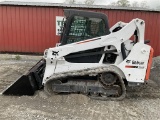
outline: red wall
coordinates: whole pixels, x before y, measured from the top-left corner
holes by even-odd
[[[55,46],[55,44],[59,40],[59,36],[56,36],[56,25],[55,27],[56,22],[55,20],[56,16],[63,16],[63,9],[65,8],[51,7],[45,7],[13,6],[0,6],[0,51],[3,52],[20,52],[39,53],[43,53],[43,51],[47,48]],[[155,51],[154,55],[156,56],[160,55],[160,12],[154,12],[138,11],[116,10],[93,9],[88,9],[91,10],[105,13],[108,17],[110,26],[114,25],[116,22],[121,21],[128,22],[134,18],[140,18],[146,21],[146,27],[145,38],[147,40],[151,40],[151,45],[154,49]]]

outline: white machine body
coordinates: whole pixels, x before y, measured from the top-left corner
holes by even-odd
[[[45,73],[43,79],[43,84],[47,83],[47,78],[48,78],[56,73],[62,73],[70,71],[82,70],[88,68],[94,68],[104,66],[108,67],[109,66],[114,66],[118,71],[119,69],[122,78],[127,80],[128,82],[135,83],[142,83],[146,80],[145,79],[150,53],[151,47],[148,45],[144,44],[144,35],[145,23],[143,20],[136,18],[138,19],[134,19],[128,23],[119,22],[114,25],[114,26],[110,28],[110,34],[108,35],[103,36],[90,39],[61,46],[59,46],[45,50],[44,55],[45,60],[46,58],[46,64]],[[99,62],[97,63],[75,63],[67,62],[64,57],[65,56],[71,53],[97,48],[104,47],[104,51],[108,50],[108,46],[111,46],[109,50],[116,49],[117,51],[113,53],[118,55],[117,56],[116,61],[112,64],[108,64],[103,62],[103,61],[105,54],[105,52],[102,56]],[[137,30],[138,34],[138,40],[135,44],[133,41],[134,40],[130,40],[133,35],[135,30]],[[121,45],[123,42],[125,46],[125,52],[127,55],[125,59],[124,60],[122,56]],[[116,32],[112,32],[114,28],[118,27],[119,26],[123,27],[122,28],[122,29]]]

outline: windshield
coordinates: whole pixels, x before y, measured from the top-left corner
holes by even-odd
[[[66,38],[67,40],[67,44],[77,42],[88,39],[101,36],[106,34],[105,27],[105,23],[103,19],[99,18],[91,18],[79,16],[74,16],[71,21],[70,26],[70,28]]]

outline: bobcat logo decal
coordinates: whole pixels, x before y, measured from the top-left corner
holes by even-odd
[[[52,55],[54,56],[58,56],[59,51],[52,51]]]

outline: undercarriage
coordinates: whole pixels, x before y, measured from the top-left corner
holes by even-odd
[[[83,71],[72,72],[68,72],[61,74],[56,74],[53,76],[51,76],[45,85],[45,89],[44,87],[45,92],[49,95],[61,93],[78,93],[86,95],[90,97],[90,98],[102,100],[121,100],[125,97],[126,91],[124,80],[114,71],[110,71],[112,70],[107,71],[108,68],[102,67],[100,68],[83,70]],[[96,75],[94,74],[98,72],[98,74]]]

